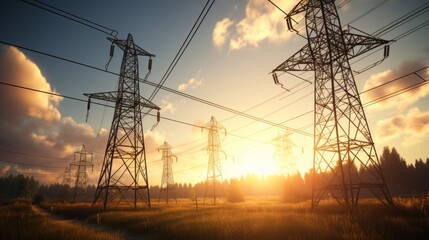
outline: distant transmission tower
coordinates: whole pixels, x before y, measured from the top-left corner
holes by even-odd
[[[62,178],[62,183],[63,185],[67,185],[71,186],[71,180],[72,180],[71,176],[71,172],[69,166],[67,166],[64,171],[57,179],[58,182],[60,178],[61,180]]]
[[[290,139],[290,137],[291,133],[287,132],[281,135],[279,133],[278,136],[275,138],[273,140],[275,144],[276,148],[274,154],[279,162],[281,167],[280,166],[280,171],[288,176],[292,176],[297,174],[298,172],[296,163],[296,159],[293,148],[297,147]]]
[[[73,161],[70,165],[69,172],[71,171],[72,167],[76,167],[76,175],[74,194],[74,201],[76,201],[77,193],[78,189],[86,190],[85,189],[87,185],[88,181],[88,179],[87,168],[90,167],[92,172],[93,170],[93,154],[91,153],[86,152],[85,146],[83,144],[82,147],[80,151],[74,153],[74,157]]]
[[[165,195],[167,204],[168,204],[169,200],[169,192],[173,192],[174,194],[175,201],[177,204],[177,197],[176,195],[174,179],[172,166],[173,160],[173,158],[175,158],[177,163],[177,156],[173,155],[171,151],[171,145],[169,145],[166,141],[162,146],[158,148],[158,151],[162,151],[163,171],[158,202],[159,202],[162,196]]]
[[[219,183],[222,192],[222,196],[224,196],[222,171],[220,158],[219,156],[219,152],[223,152],[226,158],[226,153],[222,150],[219,135],[219,131],[223,130],[226,137],[226,129],[216,121],[216,119],[212,116],[210,122],[203,126],[203,129],[208,129],[208,145],[203,150],[207,150],[209,157],[207,173],[207,177],[205,187],[205,191],[203,201],[204,205],[206,197],[209,197],[209,191],[213,194],[214,205],[216,205],[216,199],[217,195],[216,190],[216,185]],[[211,187],[211,190],[208,188]]]
[[[392,199],[386,185],[374,144],[349,62],[349,60],[365,53],[388,42],[388,41],[366,35],[352,33],[342,28],[334,0],[301,0],[286,16],[286,22],[289,29],[297,32],[293,27],[292,16],[303,13],[305,18],[307,37],[308,43],[295,54],[273,70],[274,83],[281,85],[275,72],[308,71],[314,71],[315,76],[314,85],[314,146],[312,208],[316,207],[320,201],[329,195],[345,206],[357,205],[360,195],[372,195],[378,198],[381,202],[392,204]],[[385,59],[388,55],[388,45],[385,45]]]
[[[115,109],[104,158],[93,203],[101,202],[104,210],[109,205],[119,206],[124,205],[136,209],[138,201],[150,208],[150,198],[146,159],[146,151],[144,141],[144,135],[142,119],[142,112],[144,108],[154,109],[158,109],[158,122],[160,108],[140,95],[139,78],[138,56],[145,56],[149,57],[149,63],[148,67],[149,71],[146,75],[145,80],[149,75],[152,64],[151,60],[155,55],[149,53],[135,44],[130,33],[126,40],[121,40],[108,38],[112,43],[110,58],[113,54],[114,44],[123,50],[123,55],[117,91],[88,94],[83,94],[89,97],[88,104],[92,98],[113,102],[115,103]]]

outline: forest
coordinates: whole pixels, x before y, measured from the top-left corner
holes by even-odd
[[[292,176],[283,176],[271,175],[265,176],[251,175],[243,176],[238,179],[225,180],[222,184],[221,190],[229,202],[244,201],[244,196],[281,196],[284,202],[293,202],[307,200],[311,195],[311,173],[306,173],[303,177],[299,174]],[[384,147],[380,160],[382,170],[389,189],[392,195],[397,196],[420,195],[426,195],[429,191],[429,158],[424,159],[416,159],[414,164],[408,164],[400,155],[395,148]],[[76,189],[67,185],[56,183],[48,185],[40,185],[38,181],[32,177],[27,177],[21,174],[0,177],[0,199],[30,198],[39,201],[49,200],[70,202],[77,201],[92,201],[95,192],[96,186],[92,185],[88,185],[86,189]],[[189,183],[179,183],[175,185],[175,191],[171,197],[194,199],[196,197],[200,198],[204,197],[205,182],[200,182],[193,185]],[[159,200],[160,196],[160,187],[156,185],[150,186],[150,195],[153,200]],[[162,195],[162,200],[166,197]]]

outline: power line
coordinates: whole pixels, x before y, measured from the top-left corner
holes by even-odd
[[[389,1],[390,0],[384,0],[378,4],[365,12],[353,19],[345,25],[348,25],[353,23],[361,19],[375,10],[379,7],[383,5]]]
[[[21,174],[34,175],[57,175],[57,173],[40,173],[32,172],[28,172],[13,170],[8,170],[4,171],[0,171],[0,174],[15,173]]]
[[[32,154],[20,152],[9,150],[4,149],[0,148],[0,151],[5,152],[17,154],[22,155],[33,157],[42,158],[50,159],[55,160],[66,160],[62,158],[61,158],[46,156],[44,156]]]
[[[34,164],[26,163],[11,161],[4,160],[0,160],[0,162],[15,164],[20,165],[30,166],[37,167],[48,168],[63,169],[63,167],[58,167],[47,165]]]
[[[208,13],[213,5],[215,1],[215,0],[212,1],[207,10],[206,9],[208,5],[211,0],[208,0],[205,5],[198,17],[180,48],[170,65],[166,71],[158,84],[152,93],[149,98],[149,101],[152,101],[166,81],[175,67],[179,61],[197,32]]]
[[[26,90],[33,91],[45,94],[47,94],[74,100],[86,103],[86,100],[81,99],[60,94],[51,92],[44,91],[27,87],[17,85],[3,82],[0,82],[0,84],[12,87],[19,88]],[[376,89],[383,86],[394,82],[409,76],[416,74],[421,71],[425,69],[429,68],[429,64],[428,66],[423,67],[409,73],[393,79],[382,84],[373,87],[361,92],[360,95]],[[264,129],[248,136],[242,136],[230,133],[229,135],[239,138],[257,142],[267,144],[266,142],[254,139],[249,138],[249,136],[253,135],[271,128],[271,127]],[[202,128],[202,126],[166,117],[162,117],[163,119],[177,123],[189,126],[198,128]],[[56,159],[65,160],[63,159],[36,155],[23,153],[2,149],[0,149],[2,151],[14,153],[36,157]],[[286,120],[281,123],[282,124],[293,120],[308,114],[313,110],[306,112]],[[392,93],[381,97],[376,102],[384,101],[380,99],[382,99],[388,96],[388,95],[395,94],[394,97],[398,94]],[[364,107],[369,106],[374,104],[372,101],[370,102],[364,103]],[[98,105],[113,108],[112,106],[104,104],[98,103],[93,103]],[[183,152],[177,153],[182,156]],[[154,116],[156,115],[148,114]],[[188,150],[183,151],[185,152]]]
[[[20,1],[30,5],[46,11],[51,13],[65,18],[93,29],[100,32],[104,33],[113,37],[116,38],[118,31],[115,30],[104,26],[84,18],[78,16],[69,12],[60,9],[48,4],[42,2],[37,0],[33,1],[39,4],[37,4],[24,0]]]
[[[254,116],[222,105],[191,95],[163,86],[159,88],[167,91],[186,98],[208,105],[225,111],[263,123],[269,125],[277,127],[288,130],[295,133],[306,135],[308,135],[308,133],[297,130],[289,127],[283,126],[277,123]],[[121,74],[116,73],[97,67],[80,62],[61,57],[51,54],[29,48],[21,46],[0,40],[0,43],[33,52],[43,55],[47,56],[67,62],[103,72],[118,76]],[[152,86],[157,86],[157,84],[143,79],[139,78],[139,81],[145,84]]]
[[[3,85],[22,89],[36,92],[45,94],[52,95],[59,97],[64,97],[62,98],[70,99],[82,102],[86,102],[85,100],[56,93],[52,92],[49,92],[31,88],[9,83],[1,82],[0,80],[0,85]],[[204,128],[204,126],[201,126],[183,121],[171,118],[165,117],[161,117],[162,119],[181,124],[193,127],[200,128]],[[259,140],[247,138],[245,137],[230,133],[230,135],[235,137],[242,138],[252,141],[258,142],[261,143],[266,143]],[[94,104],[107,107],[113,108],[113,106],[108,105],[94,102]],[[42,156],[33,155],[29,155],[32,156],[36,157],[40,157]],[[157,115],[151,114],[147,114],[154,117]],[[18,152],[8,151],[11,152],[16,153]],[[23,153],[18,153],[21,154],[26,155]],[[1,152],[3,150],[1,149],[0,149]],[[3,151],[7,151],[9,150],[5,150]],[[57,159],[59,158],[55,158],[53,159]]]
[[[425,69],[427,69],[429,68],[429,64],[428,66],[423,67],[407,74],[401,76],[385,82],[376,86],[369,88],[365,90],[360,93],[361,95],[367,92],[374,90],[378,88],[386,85],[399,80],[406,77],[413,75]]]
[[[422,14],[428,11],[429,5],[429,3],[425,3],[412,10],[398,18],[388,24],[387,24],[374,32],[371,34],[378,37],[384,35],[389,32],[397,28],[411,20],[412,20],[416,18]]]

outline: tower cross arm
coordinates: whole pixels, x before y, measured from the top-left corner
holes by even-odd
[[[295,6],[287,15],[287,17],[291,17],[295,15],[299,14],[306,11],[306,10],[308,6],[308,0],[302,0],[296,5]]]
[[[273,73],[278,71],[282,72],[291,71],[312,71],[314,70],[314,66],[312,56],[307,43],[306,45],[297,52],[292,56],[277,67],[271,72]]]
[[[92,99],[104,100],[105,101],[111,102],[115,102],[118,100],[118,96],[117,91],[113,91],[109,92],[91,93],[90,94],[86,93],[84,93],[84,95]],[[148,108],[152,109],[161,110],[161,108],[156,105],[143,97],[139,96],[139,101],[133,102],[125,100],[124,103],[123,101],[124,106],[134,106],[139,105],[144,108]]]
[[[383,45],[387,44],[392,41],[377,38],[377,37],[361,35],[359,34],[349,33],[345,32],[347,33],[344,33],[344,37],[348,58],[350,59],[354,58],[363,54],[373,49]]]
[[[160,110],[162,109],[150,101],[146,99],[145,98],[140,96],[140,102],[139,102],[141,107],[144,107],[152,109]]]
[[[83,95],[88,97],[92,99],[97,99],[112,102],[116,102],[117,98],[117,91],[111,91],[109,92],[91,93],[84,93]]]
[[[111,44],[115,44],[124,51],[125,51],[130,47],[128,43],[127,45],[128,40],[121,40],[113,38],[108,37],[107,39],[113,43]],[[137,45],[133,42],[131,48],[135,50],[135,54],[140,56],[144,56],[155,57],[155,55],[148,52],[142,48]]]

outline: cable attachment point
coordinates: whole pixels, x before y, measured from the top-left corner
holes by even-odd
[[[152,58],[149,58],[148,65],[148,70],[151,71],[152,69]]]
[[[286,90],[286,91],[290,92],[290,90],[284,87],[282,83],[279,82],[277,74],[276,74],[274,71],[272,75],[273,77],[274,83],[277,85],[282,86],[280,87]]]
[[[107,70],[109,65],[113,57],[114,53],[114,47],[113,42],[110,48],[110,57],[106,65],[105,66],[106,72]]]
[[[158,109],[157,116],[157,122],[151,127],[150,131],[153,131],[159,123],[161,118],[160,113],[160,112]]]
[[[86,121],[85,122],[87,123],[89,117],[89,113],[91,101],[91,97],[89,97],[88,100],[87,104],[87,108]]]

